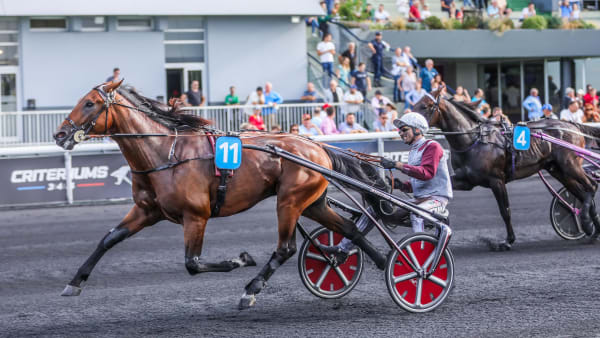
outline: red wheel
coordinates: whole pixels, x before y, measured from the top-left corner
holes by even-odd
[[[425,278],[412,268],[396,250],[392,250],[389,255],[386,264],[385,277],[388,290],[392,298],[399,306],[408,311],[418,313],[431,311],[440,306],[448,295],[453,283],[454,269],[454,260],[451,252],[447,247],[436,269],[432,275]],[[431,263],[438,240],[430,234],[418,233],[404,237],[398,244],[404,254],[418,270],[423,266]]]
[[[300,249],[298,261],[299,274],[303,283],[308,290],[315,295],[322,298],[331,299],[342,297],[348,293],[355,287],[359,280],[363,267],[363,254],[361,250],[356,248],[351,251],[347,260],[342,264],[338,266],[332,265],[309,240],[305,240]],[[311,232],[309,236],[320,244],[331,246],[336,245],[342,240],[343,236],[325,228],[318,228]]]

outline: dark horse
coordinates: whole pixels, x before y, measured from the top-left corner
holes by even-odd
[[[117,243],[162,220],[166,220],[183,225],[185,249],[185,267],[191,275],[203,272],[226,272],[242,266],[255,265],[251,257],[244,252],[237,258],[217,263],[207,263],[200,260],[205,229],[216,202],[219,177],[215,177],[214,156],[208,134],[211,130],[207,125],[209,121],[180,112],[176,108],[148,99],[129,89],[119,87],[121,83],[110,83],[94,88],[81,99],[54,135],[57,145],[70,150],[87,135],[111,135],[118,144],[132,171],[132,191],[135,204],[122,221],[102,238],[95,250],[80,268],[63,292],[62,296],[78,296],[81,291],[81,283],[87,280],[94,267],[105,253]],[[229,180],[225,199],[217,217],[229,216],[246,210],[269,196],[277,195],[278,239],[277,248],[260,272],[245,288],[245,292],[240,302],[240,308],[252,307],[258,294],[274,271],[296,252],[295,228],[299,217],[303,215],[351,239],[373,259],[381,269],[386,260],[356,228],[354,223],[338,214],[328,206],[326,198],[327,180],[318,173],[275,156],[257,150],[243,150],[242,165]],[[320,165],[372,183],[377,189],[390,190],[388,185],[373,166],[325,148],[320,144],[298,136],[279,134],[241,133],[242,143],[261,146],[274,145]],[[364,200],[375,206],[379,206],[380,200],[368,194]],[[146,137],[130,137],[144,133]],[[165,137],[159,137],[155,134],[169,134]]]
[[[444,132],[451,132],[445,136],[451,147],[451,161],[455,174],[452,178],[453,190],[470,190],[477,186],[489,188],[493,191],[506,226],[507,236],[506,240],[496,244],[490,243],[493,250],[508,250],[515,241],[506,187],[506,183],[532,175],[543,169],[547,171],[580,200],[584,202],[581,219],[588,234],[593,231],[592,221],[597,229],[600,225],[600,220],[592,203],[597,187],[596,183],[587,177],[582,167],[582,159],[572,151],[532,137],[530,150],[521,152],[511,150],[512,134],[503,132],[502,124],[488,121],[474,110],[480,102],[466,103],[458,102],[442,97],[438,91],[431,96],[426,95],[415,105],[414,110],[424,115],[431,126],[440,128]],[[546,119],[527,123],[533,133],[536,129],[581,147],[585,147],[585,139],[582,133],[596,137],[600,136],[600,129],[569,122]]]

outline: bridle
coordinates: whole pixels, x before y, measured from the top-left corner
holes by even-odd
[[[105,112],[105,129],[103,134],[106,134],[108,130],[108,115],[109,109],[112,104],[116,104],[115,97],[115,90],[108,93],[104,90],[105,84],[94,88],[99,94],[102,98],[104,102],[101,109],[97,112],[93,118],[87,122],[79,126],[68,116],[64,119],[71,125],[70,135],[70,139],[71,137],[75,143],[79,143],[83,142],[90,131],[94,128],[99,117]]]

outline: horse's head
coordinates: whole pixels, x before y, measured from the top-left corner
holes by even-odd
[[[429,126],[440,127],[441,115],[441,105],[440,105],[442,98],[441,93],[442,95],[443,88],[439,88],[438,90],[434,91],[430,94],[424,95],[415,105],[412,110],[413,111],[421,114],[425,117],[428,122]]]
[[[57,145],[67,150],[71,150],[78,143],[84,141],[86,136],[91,135],[104,134],[112,127],[114,119],[110,110],[110,105],[115,101],[116,91],[123,81],[118,82],[114,82],[101,85],[96,87],[86,94],[77,104],[65,120],[59,126],[57,130],[53,135]]]

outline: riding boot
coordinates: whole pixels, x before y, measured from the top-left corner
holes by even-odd
[[[592,202],[593,194],[585,197],[583,205],[581,209],[583,211],[580,215],[580,218],[582,229],[587,236],[593,236],[595,228],[594,223],[596,217],[592,218],[590,215],[590,210],[595,206],[592,206]],[[595,213],[595,210],[592,211]]]

